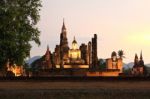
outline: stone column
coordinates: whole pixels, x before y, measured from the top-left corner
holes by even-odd
[[[98,35],[94,34],[94,38],[92,38],[92,67],[93,69],[97,69],[98,68],[97,65],[98,58],[97,57],[97,36]]]

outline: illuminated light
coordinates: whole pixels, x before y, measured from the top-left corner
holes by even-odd
[[[60,68],[60,65],[56,65],[56,68]]]
[[[72,49],[69,50],[69,57],[73,59],[77,59],[81,58],[81,52],[78,47],[77,41],[75,40],[75,36],[74,39],[72,43]]]
[[[23,70],[22,66],[17,66],[15,63],[14,66],[8,66],[7,71],[12,71],[14,73],[15,77],[22,76],[23,72]]]
[[[89,68],[89,65],[64,65],[64,68]]]

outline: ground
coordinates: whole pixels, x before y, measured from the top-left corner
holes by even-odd
[[[22,81],[24,80],[19,81],[13,80],[14,81],[9,81],[5,80],[7,81],[0,81],[0,99],[25,99],[128,99],[150,99],[150,81],[148,80],[137,80],[133,81],[111,80],[101,80],[103,81],[97,80],[93,81],[95,80],[88,81],[84,80],[79,81],[77,80],[72,81],[68,80],[69,81],[59,80],[60,81],[50,80],[46,81],[45,79],[44,81],[38,80],[35,81],[33,80],[27,81],[29,80]]]

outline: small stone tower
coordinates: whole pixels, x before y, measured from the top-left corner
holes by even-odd
[[[63,68],[63,65],[66,60],[67,60],[68,56],[69,47],[68,44],[67,33],[64,21],[63,19],[63,24],[60,36],[60,61],[61,59],[60,64],[61,68]]]
[[[145,67],[142,54],[142,52],[141,50],[140,58],[139,60],[137,54],[135,54],[134,65],[132,69],[132,74],[135,76],[143,76],[145,73]]]
[[[41,68],[45,69],[51,69],[52,68],[51,57],[51,53],[49,49],[49,46],[47,46],[47,50],[45,54],[45,56],[44,67]]]

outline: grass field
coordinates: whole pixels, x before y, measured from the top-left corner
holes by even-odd
[[[0,84],[0,99],[150,99],[150,81],[86,81],[41,81],[1,81]]]

